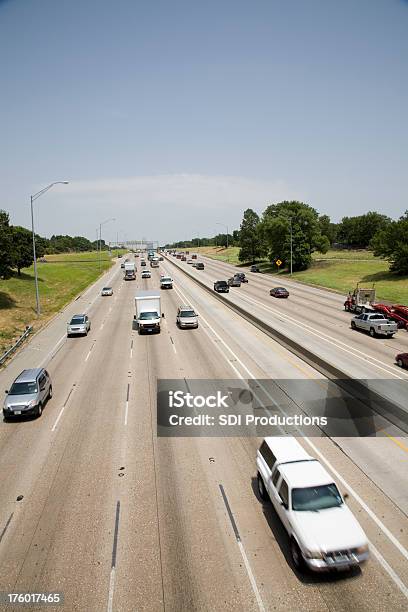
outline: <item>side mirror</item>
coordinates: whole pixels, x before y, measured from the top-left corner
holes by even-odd
[[[8,388],[6,391],[5,389],[5,394],[8,394],[9,392]]]
[[[162,318],[165,318],[165,314],[163,312],[162,314]]]

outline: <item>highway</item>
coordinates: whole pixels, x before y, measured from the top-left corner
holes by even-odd
[[[0,373],[0,393],[4,392],[23,368],[46,366],[52,377],[54,394],[39,419],[0,423],[0,464],[2,476],[0,495],[0,591],[62,591],[65,611],[130,611],[307,610],[320,611],[371,610],[406,610],[408,597],[408,543],[407,440],[397,435],[374,439],[301,438],[299,442],[331,472],[370,540],[371,558],[361,570],[333,575],[299,575],[292,566],[287,536],[270,504],[260,502],[256,487],[256,438],[156,438],[156,379],[307,379],[317,388],[323,376],[205,291],[170,261],[163,261],[149,279],[124,282],[119,263],[39,332]],[[289,287],[294,297],[282,303],[264,296],[272,281],[251,275],[249,285],[231,291],[227,299],[236,299],[265,317],[278,319],[287,331],[331,359],[336,359],[360,377],[408,379],[406,374],[391,364],[398,347],[408,347],[407,339],[401,332],[393,341],[374,340],[347,329],[350,317],[339,308],[339,295],[309,288]],[[174,290],[161,291],[164,316],[161,334],[140,337],[132,326],[135,290],[159,287],[159,274],[164,271],[174,276]],[[72,314],[87,312],[93,327],[87,337],[66,339],[65,326]],[[198,330],[179,330],[175,324],[177,307],[184,302],[194,305],[200,316]],[[206,260],[206,271],[187,270],[212,284],[216,277],[225,278],[228,265]],[[112,284],[115,295],[101,298],[100,291],[103,285]],[[326,308],[324,313],[305,306],[310,303]],[[292,325],[299,318],[309,327]],[[61,610],[61,606],[46,606],[47,610]]]

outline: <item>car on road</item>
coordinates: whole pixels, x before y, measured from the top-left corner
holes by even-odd
[[[195,266],[196,269],[199,270],[204,270],[204,263],[202,262],[197,262],[197,264]]]
[[[250,272],[256,273],[261,271],[260,270],[258,266],[256,265],[251,265],[250,270]]]
[[[194,264],[194,260],[190,259],[188,259],[187,262],[187,264],[192,265]]]
[[[235,276],[230,278],[229,278],[227,282],[228,282],[228,286],[233,287],[240,287],[241,285],[241,281],[239,277]]]
[[[259,495],[263,501],[271,501],[277,514],[289,536],[292,561],[296,569],[300,571],[307,569],[317,572],[335,570],[347,570],[357,566],[366,561],[369,556],[368,540],[363,530],[347,505],[331,476],[318,461],[307,453],[294,437],[266,437],[257,452],[257,478]]]
[[[219,293],[228,293],[229,291],[229,287],[228,282],[224,280],[219,280],[221,281],[216,281],[214,284],[214,291],[218,292]]]
[[[141,274],[141,278],[144,279],[151,278],[151,274],[150,270],[146,269],[148,270],[143,270]]]
[[[395,360],[398,366],[408,368],[408,353],[399,353],[398,355],[397,353]]]
[[[140,262],[141,267],[145,267],[146,266],[146,262],[143,258]]]
[[[171,277],[167,276],[161,276],[160,281],[160,285],[161,289],[172,289],[173,287],[173,280]]]
[[[44,368],[24,369],[15,380],[11,386],[10,390],[6,390],[6,397],[3,408],[3,416],[5,420],[13,417],[30,415],[41,416],[44,405],[52,396],[52,385],[50,375]]]
[[[121,267],[122,269],[125,268],[125,263],[123,262],[121,262]]]
[[[398,324],[390,321],[380,313],[363,312],[359,315],[353,317],[351,321],[351,329],[359,329],[368,332],[371,337],[382,336],[390,338],[398,331]]]
[[[101,296],[112,296],[113,294],[113,288],[111,287],[104,287],[101,292]]]
[[[287,289],[283,287],[275,287],[270,290],[270,295],[277,298],[287,298],[289,297],[289,293]]]
[[[181,256],[181,261],[185,262],[186,260],[186,256],[184,255]]]
[[[73,315],[70,322],[67,325],[67,337],[70,337],[74,335],[87,335],[91,328],[91,324],[90,320],[88,316],[84,314]]]
[[[180,306],[177,311],[176,324],[181,328],[198,328],[198,315],[191,306]]]
[[[237,272],[239,273],[234,274],[234,277],[236,277],[240,279],[241,283],[248,283],[248,279],[246,277],[245,273],[241,272]]]

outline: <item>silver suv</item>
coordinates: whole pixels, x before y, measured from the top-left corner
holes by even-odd
[[[177,315],[176,324],[181,328],[198,328],[198,315],[191,306],[181,306],[178,308]]]
[[[78,314],[73,316],[71,320],[67,325],[67,337],[71,337],[73,335],[87,335],[91,328],[90,320],[88,316],[83,314]]]
[[[5,391],[7,396],[4,402],[3,411],[3,416],[6,421],[9,417],[31,415],[41,416],[43,408],[48,399],[52,398],[52,385],[49,373],[43,368],[29,369],[23,370],[13,383],[10,389]]]

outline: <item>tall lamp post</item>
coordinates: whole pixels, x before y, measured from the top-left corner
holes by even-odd
[[[101,244],[101,236],[102,226],[109,222],[117,220],[114,218],[110,218],[104,221],[99,224],[99,271],[101,271],[101,249],[102,251]]]
[[[38,192],[30,196],[31,212],[32,235],[33,247],[34,272],[35,276],[36,305],[36,313],[38,317],[41,313],[41,310],[39,296],[38,275],[37,268],[36,249],[35,238],[34,221],[33,206],[33,202],[43,195],[50,189],[54,186],[58,184],[62,184],[66,185],[69,184],[68,181],[57,181],[50,184]]]

